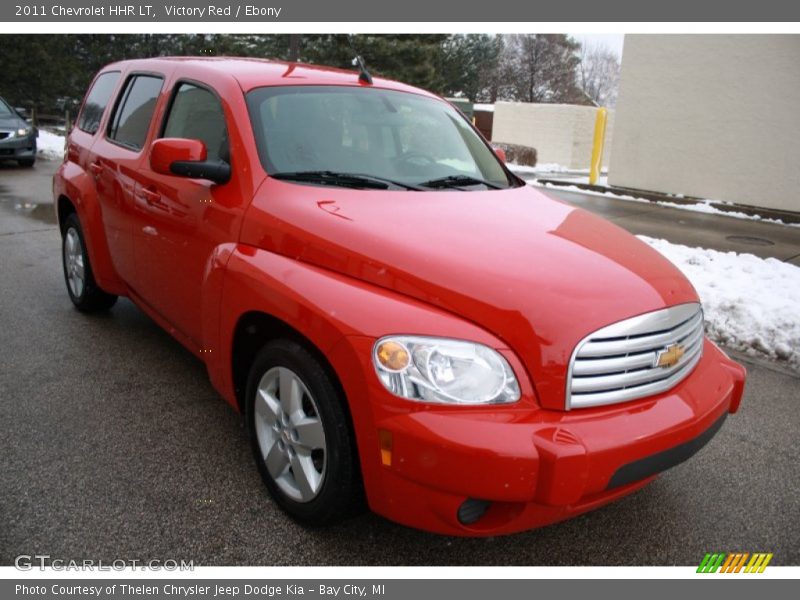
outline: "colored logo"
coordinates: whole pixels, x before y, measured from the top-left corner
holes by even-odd
[[[677,343],[670,345],[658,352],[656,359],[656,367],[667,368],[671,367],[678,363],[685,353],[683,346]]]
[[[698,573],[737,573],[741,572],[746,573],[763,573],[773,556],[772,553],[752,553],[706,553],[697,570]]]

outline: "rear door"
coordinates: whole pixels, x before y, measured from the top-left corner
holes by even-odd
[[[100,129],[105,111],[115,92],[121,76],[120,70],[100,73],[94,80],[87,94],[74,128],[70,132],[67,147],[67,159],[71,162],[80,165],[85,172],[92,172],[89,168],[89,152]]]
[[[114,267],[126,284],[135,290],[137,286],[132,232],[134,224],[133,201],[139,166],[143,159],[143,152],[165,77],[159,73],[132,73],[127,76],[118,96],[104,135],[100,136],[92,146],[89,155],[89,169],[94,175],[102,213],[103,222]]]

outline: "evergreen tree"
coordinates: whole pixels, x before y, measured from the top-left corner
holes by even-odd
[[[34,107],[41,113],[60,113],[66,108],[76,108],[95,73],[105,65],[119,60],[159,56],[244,56],[287,60],[293,53],[302,62],[355,70],[351,62],[356,54],[362,55],[371,74],[398,80],[444,95],[462,95],[473,101],[516,100],[530,102],[567,102],[584,104],[589,101],[578,85],[579,44],[565,35],[365,35],[315,34],[311,35],[147,34],[83,34],[79,35],[0,35],[0,94],[15,106]]]
[[[444,81],[444,93],[449,96],[461,95],[474,102],[492,102],[496,99],[497,77],[504,46],[503,37],[498,35],[469,34],[450,36],[442,45],[442,63],[440,73]]]
[[[397,80],[435,92],[441,91],[444,85],[444,81],[437,68],[441,64],[442,44],[450,36],[442,35],[349,35],[303,35],[300,57],[302,62],[352,69],[352,61],[356,54],[362,56],[371,74]]]

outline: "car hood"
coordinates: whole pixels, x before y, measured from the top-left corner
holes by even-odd
[[[573,349],[582,338],[605,325],[643,313],[699,299],[691,284],[666,258],[624,230],[588,212],[550,198],[528,186],[503,190],[466,192],[452,191],[420,192],[354,190],[303,185],[267,179],[251,207],[241,241],[306,262],[427,302],[484,327],[517,354],[527,369],[543,407],[563,408],[568,363]]]
[[[16,129],[29,126],[26,122],[20,118],[12,115],[9,116],[5,115],[0,115],[0,129]]]

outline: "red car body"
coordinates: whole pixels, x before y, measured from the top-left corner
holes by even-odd
[[[724,414],[736,412],[743,392],[745,370],[705,339],[701,358],[688,376],[667,391],[627,402],[569,410],[565,406],[571,356],[583,338],[615,322],[699,300],[692,286],[670,262],[628,233],[594,215],[549,198],[528,186],[464,193],[434,191],[421,194],[299,185],[269,177],[259,159],[244,94],[255,87],[309,85],[370,86],[436,98],[419,89],[377,78],[369,85],[350,72],[291,64],[235,59],[153,59],[112,64],[102,71],[120,71],[118,89],[129,72],[156,72],[165,78],[143,151],[132,152],[105,139],[107,109],[97,134],[72,129],[65,161],[54,178],[54,195],[61,222],[72,207],[79,216],[96,282],[106,292],[128,297],[205,363],[214,386],[230,405],[241,410],[243,350],[237,349],[242,327],[257,314],[299,334],[327,360],[347,398],[368,504],[375,513],[414,527],[452,535],[497,535],[532,528],[580,514],[638,489],[714,433]],[[372,359],[375,341],[393,333],[477,341],[501,352],[519,380],[521,399],[513,404],[465,407],[411,402],[390,393],[378,379]],[[197,80],[214,89],[221,101],[229,130],[233,170],[227,184],[160,174],[150,169],[149,152],[176,81]],[[482,499],[488,507],[480,520],[464,524],[457,514],[467,499]],[[644,466],[639,477],[609,486],[617,471],[636,462]],[[382,431],[391,435],[391,459],[383,454]]]

